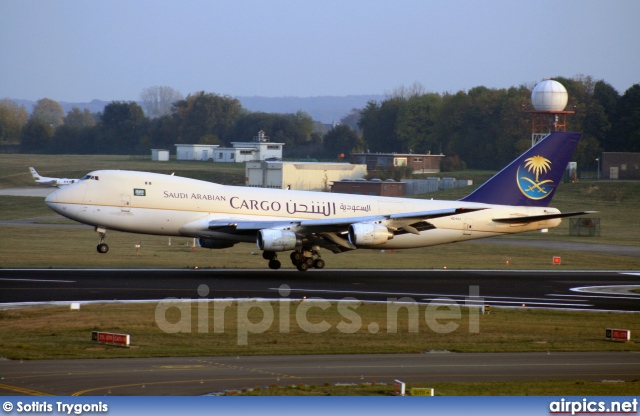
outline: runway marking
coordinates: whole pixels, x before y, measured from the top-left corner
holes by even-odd
[[[546,298],[530,297],[522,297],[500,296],[482,295],[475,297],[467,295],[451,294],[412,293],[392,292],[365,291],[347,290],[300,289],[292,289],[289,290],[292,292],[296,291],[303,292],[338,293],[343,294],[354,294],[377,295],[393,295],[398,296],[431,297],[460,298],[471,301],[492,299],[496,301],[499,299],[503,299],[521,301],[532,301],[541,300],[546,301],[550,300]],[[564,300],[567,302],[582,302],[582,300]],[[278,288],[271,288],[268,290],[281,290]]]
[[[500,304],[525,304],[527,308],[531,305],[542,305],[563,306],[578,307],[576,306],[589,307],[594,306],[591,304],[575,304],[547,302],[532,302],[524,301],[526,302],[515,300],[517,301],[511,301],[495,300],[484,298],[482,302],[485,304],[491,304],[495,305]],[[435,299],[424,298],[423,301],[428,301],[434,304],[446,305],[457,304],[457,302],[439,302],[440,299],[434,298]],[[468,305],[471,306],[480,306],[478,305]]]
[[[77,283],[77,281],[65,280],[40,279],[15,278],[0,278],[0,281],[18,281],[39,282],[43,282],[62,283]]]
[[[631,290],[640,289],[640,285],[601,285],[599,286],[588,286],[572,288],[570,290],[574,292],[582,292],[599,294],[614,295],[613,298],[620,299],[624,296],[631,296],[630,299],[636,299],[640,298],[640,294],[636,297],[632,295]]]
[[[297,369],[307,369],[311,368],[326,369],[338,369],[351,368],[355,369],[370,368],[374,369],[393,368],[425,368],[429,369],[434,368],[456,368],[467,367],[471,368],[486,367],[490,367],[494,368],[501,367],[543,367],[547,366],[554,367],[578,367],[601,366],[638,366],[640,363],[636,362],[590,363],[532,363],[524,364],[520,363],[498,364],[437,364],[431,363],[417,364],[413,361],[405,364],[385,365],[336,365],[324,366],[320,365],[298,366],[292,367],[290,366],[278,368]]]
[[[20,393],[28,395],[37,396],[54,396],[54,394],[51,394],[34,390],[24,388],[5,384],[0,384],[0,389],[3,389]]]
[[[214,378],[204,379],[182,380],[164,381],[160,382],[138,383],[108,386],[92,388],[75,392],[70,396],[80,396],[90,392],[94,392],[104,390],[117,389],[122,388],[139,386],[140,388],[144,388],[145,386],[173,384],[198,383],[203,384],[206,382],[233,381],[244,381],[246,380],[251,381],[266,380],[273,381],[273,375],[272,377],[234,378]],[[288,376],[291,378],[299,378],[297,377]]]
[[[635,296],[608,296],[588,295],[584,295],[562,294],[548,294],[548,296],[565,297],[575,297],[586,298],[609,299],[629,299],[636,300],[640,299],[640,295],[633,297]]]

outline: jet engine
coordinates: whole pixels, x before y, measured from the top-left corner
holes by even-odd
[[[393,238],[394,234],[385,226],[380,224],[362,223],[356,223],[349,226],[348,235],[348,239],[351,244],[358,246],[365,246],[383,244],[388,240]]]
[[[302,243],[298,236],[294,232],[290,231],[274,229],[265,229],[258,231],[256,239],[257,246],[260,250],[271,251],[275,252],[292,250],[301,245]]]
[[[199,246],[203,248],[214,249],[221,249],[233,247],[235,243],[233,242],[224,241],[208,238],[199,238],[198,241]]]

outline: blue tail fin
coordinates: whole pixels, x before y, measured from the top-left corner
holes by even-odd
[[[548,206],[571,158],[580,137],[580,133],[560,132],[553,132],[483,184],[469,195],[460,200],[463,201],[504,205],[533,206],[544,207]]]

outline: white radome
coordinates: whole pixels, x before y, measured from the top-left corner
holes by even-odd
[[[533,90],[531,94],[531,99],[534,109],[538,111],[563,111],[567,105],[568,101],[568,93],[564,86],[559,82],[552,80],[545,80],[538,84]]]

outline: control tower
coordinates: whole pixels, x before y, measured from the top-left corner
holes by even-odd
[[[554,131],[566,131],[566,118],[567,114],[575,114],[575,111],[569,111],[565,110],[568,102],[568,94],[564,86],[555,80],[548,79],[536,85],[531,94],[531,99],[533,110],[525,110],[525,112],[532,114],[532,146],[536,144],[550,133]]]

